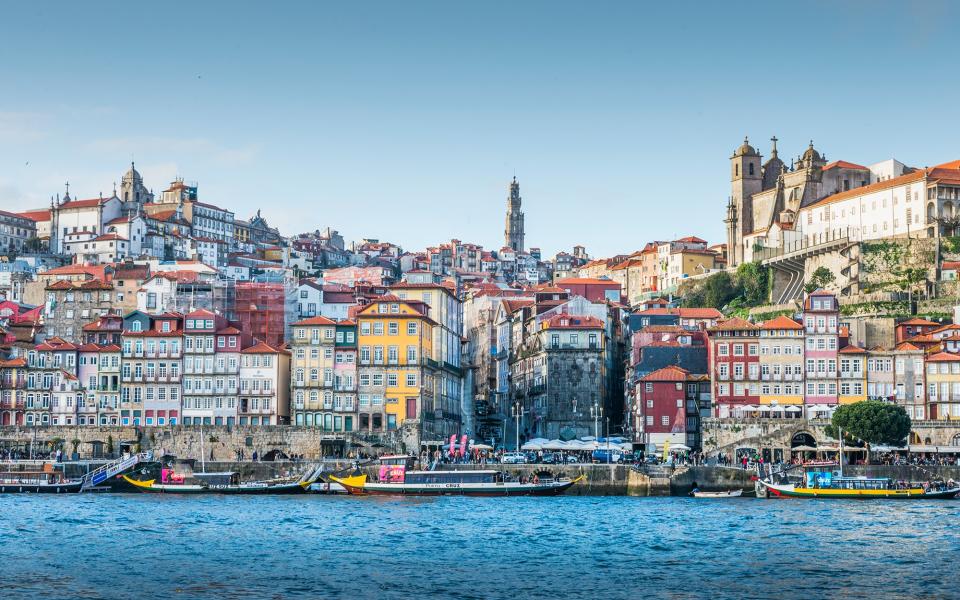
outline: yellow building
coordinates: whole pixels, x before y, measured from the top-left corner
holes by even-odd
[[[344,407],[334,407],[334,394],[335,340],[336,322],[323,316],[317,316],[294,323],[292,327],[291,363],[292,423],[296,425],[324,427],[325,419],[332,422],[332,412],[342,412]]]
[[[760,404],[777,406],[790,405],[802,405],[804,401],[803,388],[804,343],[803,325],[786,316],[779,316],[761,324],[759,351],[760,355]],[[791,415],[801,413],[791,410]]]
[[[371,414],[372,430],[395,430],[409,420],[416,420],[419,431],[424,431],[423,423],[437,418],[434,406],[434,386],[439,364],[432,358],[435,321],[429,317],[429,306],[423,301],[399,298],[393,295],[385,295],[371,302],[356,313],[359,355],[358,366],[358,411]]]
[[[401,282],[392,286],[390,291],[402,300],[420,301],[427,305],[429,317],[435,322],[432,328],[432,354],[426,356],[437,362],[436,377],[432,377],[432,404],[424,404],[422,409],[433,417],[423,423],[424,436],[433,439],[447,439],[452,434],[460,433],[463,380],[463,372],[461,360],[463,321],[462,303],[451,286],[434,283],[419,283]]]
[[[939,352],[926,357],[927,378],[927,397],[930,419],[936,419],[951,420],[960,419],[960,355],[946,352]]]
[[[840,364],[839,379],[839,389],[838,404],[849,404],[867,400],[867,371],[866,364],[868,353],[862,348],[853,345],[849,345],[838,351]]]

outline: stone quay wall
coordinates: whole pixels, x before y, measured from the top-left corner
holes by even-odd
[[[81,440],[77,449],[80,458],[100,458],[112,443],[114,453],[119,452],[121,441],[145,451],[163,452],[182,458],[201,459],[201,448],[206,461],[235,461],[239,450],[249,460],[255,451],[261,457],[275,450],[289,456],[302,455],[305,460],[317,460],[324,457],[348,456],[369,443],[366,439],[333,434],[313,428],[289,426],[254,427],[202,427],[177,426],[153,427],[49,427],[0,427],[0,447],[26,449],[32,442],[35,453],[50,451],[50,442],[59,440],[67,457],[73,453],[73,440]]]
[[[793,437],[797,434],[806,433],[819,445],[835,446],[838,442],[826,434],[826,428],[830,421],[823,419],[760,419],[708,418],[703,420],[701,428],[704,453],[709,456],[721,452],[733,454],[734,450],[739,447],[761,449],[765,448],[787,450],[791,449]],[[960,432],[960,422],[952,421],[916,421],[912,423],[911,434],[922,445],[944,446],[955,445],[954,439]]]

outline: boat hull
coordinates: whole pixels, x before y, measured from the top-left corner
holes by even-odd
[[[520,483],[514,482],[492,483],[442,483],[420,484],[390,483],[367,483],[365,475],[343,478],[331,477],[332,481],[339,483],[351,494],[356,495],[421,496],[464,496],[487,497],[516,496],[559,496],[583,478],[581,477],[567,481],[543,483]]]
[[[152,493],[186,495],[209,494],[238,495],[286,495],[306,493],[305,486],[299,483],[289,483],[272,485],[206,486],[183,484],[158,484],[153,480],[137,480],[124,476],[125,481],[139,491],[147,493]]]
[[[734,491],[718,492],[693,492],[693,496],[696,498],[732,498],[741,497],[743,492],[742,490],[732,490]]]
[[[50,494],[79,493],[82,488],[82,481],[77,481],[57,484],[4,483],[0,484],[0,493],[27,493]]]
[[[797,488],[791,485],[780,485],[767,482],[761,482],[772,498],[815,498],[838,499],[899,499],[906,500],[929,499],[954,499],[960,491],[960,487],[941,491],[925,491],[921,488],[897,489],[859,489],[809,488]]]

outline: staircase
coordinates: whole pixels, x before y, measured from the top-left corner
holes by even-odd
[[[83,478],[84,482],[82,486],[82,490],[86,490],[96,486],[113,477],[129,470],[141,462],[146,462],[152,460],[152,453],[138,453],[107,463],[88,473]]]

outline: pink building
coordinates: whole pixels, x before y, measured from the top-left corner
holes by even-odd
[[[838,403],[838,381],[839,321],[839,306],[836,298],[832,293],[819,290],[808,295],[804,302],[803,322],[805,335],[805,358],[806,378],[805,401],[808,418],[827,417]]]

